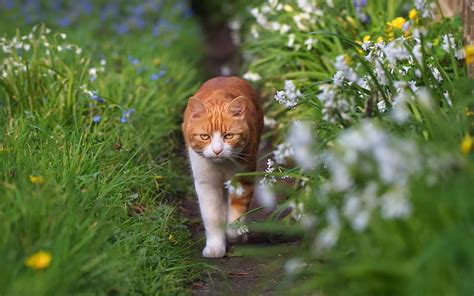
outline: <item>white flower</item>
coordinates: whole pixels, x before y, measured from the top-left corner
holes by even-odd
[[[274,162],[270,157],[268,160],[267,158],[267,166],[265,170],[266,173],[271,173],[275,171]]]
[[[456,48],[456,45],[454,36],[451,34],[447,34],[442,36],[442,43],[441,45],[442,49],[448,53],[449,53]]]
[[[413,49],[413,54],[415,57],[417,61],[420,65],[423,63],[422,60],[423,56],[422,55],[421,48],[421,44],[416,44]]]
[[[313,130],[311,126],[308,122],[294,121],[290,128],[289,134],[288,134],[286,142],[292,147],[293,151],[293,156],[296,162],[301,168],[303,170],[309,170],[313,169],[316,165],[316,157],[313,151],[314,142],[313,135]]]
[[[450,107],[452,106],[452,102],[448,91],[445,91],[443,94],[444,97],[446,101]]]
[[[344,73],[342,71],[338,71],[334,74],[333,79],[333,84],[336,86],[341,86],[343,84],[344,78]]]
[[[293,258],[285,262],[284,269],[286,273],[291,274],[296,274],[300,272],[306,267],[307,267],[307,263],[303,262],[301,259],[295,258]]]
[[[265,126],[272,129],[276,126],[277,123],[275,119],[267,117],[268,116],[264,116],[264,126]]]
[[[378,82],[382,85],[387,85],[387,80],[386,76],[385,71],[382,66],[380,62],[380,61],[377,60],[375,64],[375,73],[378,79]]]
[[[386,111],[387,109],[386,104],[384,100],[379,100],[377,103],[377,107],[378,111],[382,113]]]
[[[326,221],[328,222],[328,226],[323,229],[318,236],[316,240],[316,244],[319,249],[329,249],[333,247],[336,243],[338,239],[340,231],[340,224],[338,212],[336,208],[329,208],[326,214]]]
[[[291,28],[289,25],[285,24],[283,24],[282,26],[281,24],[280,31],[279,30],[280,34],[285,34],[289,32]]]
[[[310,37],[311,38],[306,39],[304,42],[305,45],[307,50],[311,50],[313,47],[313,46],[317,41],[317,39],[314,39]]]
[[[463,48],[461,48],[457,50],[456,49],[455,56],[458,60],[461,60],[465,58],[466,52],[465,54],[465,49]]]
[[[383,47],[382,50],[386,57],[388,62],[394,67],[395,66],[397,61],[401,61],[409,59],[411,57],[410,54],[406,48],[404,44],[404,39],[399,38],[392,41]]]
[[[261,80],[261,76],[257,73],[251,72],[246,72],[243,76],[244,79],[251,81],[257,81]]]
[[[443,81],[443,78],[440,72],[437,67],[430,67],[431,70],[435,79],[439,82]]]
[[[97,69],[95,68],[90,68],[89,71],[89,78],[91,82],[92,80],[92,82],[96,80],[97,78]]]
[[[294,46],[295,38],[295,34],[289,34],[288,37],[287,47],[292,48]]]
[[[283,105],[288,108],[294,108],[297,104],[301,96],[301,92],[300,91],[296,89],[296,87],[292,81],[288,80],[286,80],[284,90],[280,91],[277,91],[274,97],[275,100],[279,103]]]
[[[409,217],[412,211],[411,205],[406,196],[406,190],[402,188],[396,188],[382,195],[381,200],[381,209],[382,217],[386,219],[392,219],[405,218]]]
[[[237,197],[241,197],[245,192],[245,190],[239,182],[234,182],[231,181],[233,180],[229,180],[225,182],[224,181],[224,185],[227,190],[228,190],[229,194],[233,194]],[[233,183],[234,183],[236,184],[234,185]]]
[[[359,79],[358,75],[355,72],[348,64],[348,57],[345,55],[340,55],[336,57],[335,67],[337,71],[341,71],[344,75],[344,77],[350,81],[355,82],[357,82]]]
[[[258,39],[260,36],[260,34],[256,25],[252,25],[251,28],[251,33],[253,37],[253,38]]]
[[[270,185],[266,182],[261,182],[264,180],[260,180],[262,181],[256,186],[255,193],[258,200],[261,205],[266,208],[271,209],[275,206],[276,202],[276,198],[272,190]]]
[[[273,155],[276,162],[276,163],[280,164],[284,164],[286,163],[286,159],[291,157],[294,155],[292,146],[287,144],[288,143],[282,143],[278,145],[277,146],[276,150],[273,151]]]
[[[432,96],[428,88],[424,87],[421,87],[417,93],[417,100],[420,104],[421,106],[427,110],[433,110],[434,104]]]
[[[223,65],[220,70],[222,76],[227,76],[231,75],[231,71],[232,72],[229,66],[225,65]]]

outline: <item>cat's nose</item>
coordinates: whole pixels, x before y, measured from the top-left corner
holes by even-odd
[[[214,152],[216,156],[220,154],[221,153],[223,149],[222,147],[217,147],[219,148],[212,148],[213,153]]]

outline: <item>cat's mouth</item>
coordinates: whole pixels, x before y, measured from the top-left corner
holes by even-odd
[[[228,159],[227,157],[219,156],[213,156],[209,157],[206,157],[209,159],[215,162],[219,162],[217,163],[223,162]]]

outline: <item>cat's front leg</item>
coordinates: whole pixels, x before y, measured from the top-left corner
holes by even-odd
[[[202,253],[203,257],[214,258],[220,258],[224,256],[226,251],[226,247],[225,224],[226,224],[228,207],[222,184],[217,183],[215,180],[197,179],[195,182],[195,186],[199,201],[201,213],[205,228],[206,240],[206,245]]]
[[[245,215],[248,210],[253,194],[254,185],[253,182],[240,179],[240,185],[242,188],[242,192],[239,194],[233,193],[229,195],[228,222],[228,227],[226,232],[229,242],[235,242],[239,241],[246,242],[248,237],[247,234],[248,230],[244,223]]]

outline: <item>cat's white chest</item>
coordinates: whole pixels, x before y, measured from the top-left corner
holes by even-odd
[[[190,147],[188,151],[194,179],[202,181],[206,180],[208,182],[212,181],[222,184],[226,181],[231,179],[235,174],[242,171],[241,166],[228,160],[224,160],[221,162],[217,162],[203,157],[199,155]]]

